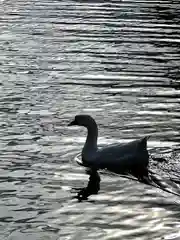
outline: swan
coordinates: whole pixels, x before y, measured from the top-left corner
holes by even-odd
[[[87,128],[87,137],[83,148],[81,153],[82,161],[82,166],[97,170],[102,169],[106,169],[113,172],[123,174],[130,173],[139,178],[144,176],[148,176],[148,169],[147,169],[149,162],[149,155],[147,149],[147,141],[148,137],[143,137],[143,138],[131,141],[128,143],[124,143],[110,144],[105,146],[99,149],[97,145],[98,133],[98,127],[95,120],[89,115],[76,115],[74,119],[67,126],[75,126],[73,125],[82,126]]]

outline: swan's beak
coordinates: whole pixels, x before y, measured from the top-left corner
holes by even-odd
[[[68,124],[68,126],[72,126],[77,125],[77,122],[74,120]]]

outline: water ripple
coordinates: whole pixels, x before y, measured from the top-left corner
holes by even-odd
[[[0,190],[1,199],[0,204],[0,232],[3,239],[13,240],[18,239],[85,239],[179,239],[179,198],[169,193],[101,171],[101,189],[98,195],[91,195],[87,201],[79,203],[72,196],[72,187],[85,187],[89,179],[84,169],[74,161],[74,157],[80,152],[84,142],[86,131],[79,128],[68,128],[67,125],[74,115],[80,113],[90,114],[95,117],[99,126],[99,145],[117,142],[124,142],[149,134],[148,148],[152,157],[163,157],[167,162],[150,161],[150,168],[160,177],[160,181],[179,193],[179,148],[179,71],[179,22],[179,2],[167,0],[161,1],[103,1],[99,0],[95,1],[25,1],[1,1],[0,34],[0,97],[1,135]]]

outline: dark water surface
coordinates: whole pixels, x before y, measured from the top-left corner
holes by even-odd
[[[179,1],[138,1],[48,1],[26,1],[22,0],[12,1],[5,0],[0,2],[0,140],[1,159],[0,164],[0,240],[58,240],[101,239],[105,240],[122,239],[180,239],[180,198],[149,186],[107,174],[101,174],[101,189],[98,195],[91,196],[88,201],[79,203],[72,197],[71,188],[85,186],[89,180],[83,168],[77,165],[73,159],[80,152],[85,140],[86,130],[77,128],[68,128],[67,125],[76,113],[88,113],[95,117],[100,127],[100,144],[129,140],[146,135],[152,135],[147,144],[152,156],[162,156],[168,159],[168,163],[158,163],[151,161],[151,169],[161,176],[164,182],[176,192],[180,192],[177,182],[180,178],[180,93],[178,81],[180,77],[180,8]],[[171,182],[170,177],[176,180]]]

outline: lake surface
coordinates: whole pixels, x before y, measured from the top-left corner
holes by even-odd
[[[38,0],[28,1],[19,0],[15,1],[1,0],[0,7],[0,111],[0,158],[0,238],[4,240],[75,240],[96,239],[100,240],[129,239],[180,239],[180,198],[164,191],[110,174],[101,173],[101,189],[98,195],[91,195],[87,201],[79,202],[73,198],[71,188],[86,186],[89,178],[84,169],[74,161],[74,157],[80,152],[86,137],[85,128],[68,128],[67,124],[71,121],[75,114],[84,113],[90,114],[97,120],[99,127],[99,145],[120,141],[124,142],[149,134],[148,148],[152,156],[166,158],[168,162],[151,161],[151,169],[162,178],[162,182],[175,192],[180,193],[179,179],[180,174],[180,93],[178,80],[180,80],[180,8],[179,1],[141,1],[137,0],[131,1],[60,1]]]

